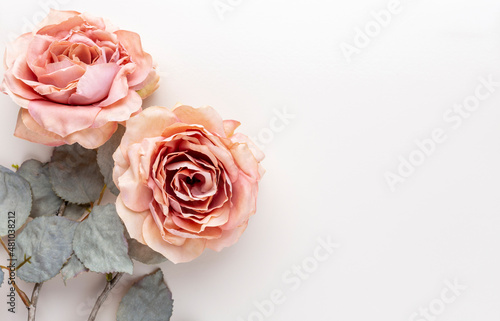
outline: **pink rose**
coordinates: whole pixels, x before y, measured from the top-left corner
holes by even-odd
[[[96,148],[108,140],[116,130],[118,122],[126,121],[132,115],[141,111],[142,100],[157,88],[159,78],[155,71],[151,56],[142,49],[140,38],[136,33],[115,28],[99,18],[73,11],[60,11],[52,10],[40,25],[38,29],[20,36],[5,53],[6,72],[1,90],[6,93],[21,107],[15,132],[15,136],[34,142],[52,146],[77,143],[87,148]]]
[[[120,191],[116,205],[118,213],[124,222],[131,237],[160,253],[174,263],[187,262],[199,256],[206,247],[218,251],[235,243],[246,228],[250,216],[255,213],[258,183],[264,172],[260,164],[264,156],[245,135],[233,133],[240,123],[232,120],[223,121],[217,112],[211,107],[197,108],[181,105],[172,110],[162,107],[151,107],[127,121],[126,131],[119,147],[113,155],[115,163],[113,179]]]

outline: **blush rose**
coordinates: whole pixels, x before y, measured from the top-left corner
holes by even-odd
[[[207,248],[218,251],[236,242],[247,226],[250,217],[255,213],[258,188],[258,183],[264,172],[260,163],[265,156],[245,135],[233,132],[241,123],[231,120],[223,121],[217,112],[211,107],[195,108],[187,106],[178,106],[172,110],[162,107],[150,107],[127,121],[126,131],[118,148],[113,155],[115,163],[113,178],[120,192],[115,206],[131,237],[161,254],[174,263],[187,262],[197,257]]]
[[[73,11],[60,11],[52,10],[41,23],[37,30],[21,35],[6,51],[4,62],[6,70],[1,90],[6,93],[21,107],[15,131],[15,136],[34,142],[51,146],[78,143],[87,148],[96,148],[108,140],[116,130],[118,122],[123,122],[142,110],[142,100],[157,88],[159,78],[155,70],[151,56],[142,49],[140,37],[135,33],[115,28],[101,18]]]

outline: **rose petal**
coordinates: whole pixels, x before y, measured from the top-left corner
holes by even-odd
[[[47,101],[35,100],[29,103],[28,109],[32,117],[43,127],[52,132],[64,137],[70,134],[90,127],[93,123],[95,118],[100,110],[100,107],[90,106],[68,106]]]
[[[155,69],[152,69],[149,74],[147,78],[144,81],[144,82],[137,85],[132,88],[132,89],[137,90],[138,94],[140,95],[142,99],[144,99],[148,97],[155,91],[159,88],[159,84],[160,76],[157,74]]]
[[[167,232],[170,232],[171,234],[189,239],[193,238],[214,239],[221,237],[223,231],[218,227],[204,227],[191,221],[174,215],[172,216],[172,220],[177,227],[174,229],[167,229]],[[178,229],[181,228],[182,230]]]
[[[5,51],[4,61],[4,65],[5,69],[11,68],[15,60],[24,55],[28,50],[29,45],[33,38],[32,32],[23,34],[17,38],[13,42],[8,45]]]
[[[113,172],[113,181],[116,186],[118,186],[118,178],[123,175],[124,172],[128,169],[129,165],[127,161],[123,155],[121,148],[117,148],[113,155],[112,155],[114,163]]]
[[[37,76],[41,75],[44,71],[51,54],[49,49],[54,42],[53,38],[49,36],[38,35],[34,35],[34,36],[27,49],[24,53],[26,56],[25,60],[29,67]]]
[[[8,88],[5,82],[5,77],[4,80],[1,85],[0,87],[0,91],[4,93],[8,94],[15,103],[23,108],[28,108],[29,103],[30,101],[29,100],[15,94]]]
[[[78,82],[76,93],[71,96],[69,100],[69,104],[74,105],[88,105],[103,100],[108,94],[114,79],[120,68],[119,66],[113,63],[106,63],[108,64],[103,64],[88,66],[85,73]]]
[[[150,157],[150,151],[144,150],[140,143],[129,146],[127,154],[130,165],[122,175],[118,179],[118,184],[117,186],[121,192],[122,198],[127,207],[135,211],[144,211],[149,208],[149,205],[153,197],[152,191],[148,186],[148,180],[149,168],[148,166],[146,174],[140,165],[143,157]]]
[[[121,99],[125,97],[129,94],[129,88],[127,80],[127,76],[135,70],[135,64],[128,64],[121,67],[114,79],[109,90],[107,98],[101,102],[100,102],[99,106],[108,106],[113,104]]]
[[[69,144],[78,143],[84,147],[88,149],[94,149],[99,147],[109,140],[118,127],[118,124],[115,122],[110,122],[99,128],[89,128],[78,131],[67,136],[65,138],[66,143]]]
[[[175,264],[190,261],[201,255],[205,247],[206,240],[202,239],[187,239],[182,246],[177,246],[169,244],[162,238],[158,227],[151,216],[146,218],[143,227],[143,235],[145,244],[155,251],[161,254]]]
[[[252,178],[257,181],[260,179],[259,168],[259,162],[255,159],[254,155],[246,144],[235,143],[230,149],[230,151],[236,164],[241,170]]]
[[[47,16],[39,23],[38,27],[39,29],[45,26],[57,24],[67,20],[72,17],[79,15],[81,13],[74,11],[64,11],[56,10],[51,8]]]
[[[53,72],[42,75],[38,77],[38,80],[43,83],[55,86],[59,88],[65,88],[71,82],[80,79],[85,73],[85,69],[78,65],[73,65],[66,68],[60,69]]]
[[[58,91],[54,91],[44,95],[45,98],[53,102],[65,105],[68,104],[68,103],[70,96],[76,92],[76,88],[71,88],[73,89],[62,89]],[[37,89],[40,88],[39,86]]]
[[[183,246],[186,241],[186,238],[171,234],[165,231],[164,227],[174,227],[170,217],[164,215],[158,203],[152,202],[150,208],[151,214],[152,212],[152,217],[158,229],[163,240],[172,245],[177,246]],[[168,214],[168,209],[167,212]]]
[[[224,130],[226,134],[226,137],[231,137],[234,133],[234,132],[241,124],[240,122],[233,120],[224,120],[223,122]]]
[[[233,134],[230,138],[233,143],[240,143],[247,144],[254,156],[257,161],[260,162],[265,158],[265,154],[260,150],[250,138],[245,135],[240,133]]]
[[[97,17],[94,16],[87,13],[80,14],[84,20],[91,25],[95,26],[96,28],[101,30],[105,30],[109,31],[107,28],[106,23],[105,23],[103,18]]]
[[[141,110],[142,106],[142,100],[140,96],[134,91],[131,89],[126,97],[109,106],[106,106],[100,110],[96,118],[92,127],[101,127],[106,123],[111,121],[118,122],[125,121],[129,119],[131,115]]]
[[[207,247],[215,251],[221,251],[223,248],[228,247],[236,243],[239,239],[245,230],[248,224],[248,220],[234,229],[228,230],[224,230],[220,238],[208,240],[206,244]]]
[[[73,48],[79,43],[85,44],[89,47],[94,47],[98,45],[90,38],[84,33],[80,31],[73,30],[72,32],[66,40],[72,44],[70,48],[67,49],[71,49]],[[74,60],[73,56],[72,58],[69,51],[67,54],[68,55],[70,59]]]
[[[39,83],[36,76],[30,68],[26,62],[26,55],[22,55],[15,61],[13,65],[9,70],[15,78],[16,78],[24,82],[28,85],[38,85]]]
[[[127,129],[122,139],[121,146],[128,146],[132,144],[140,142],[145,138],[161,136],[161,134],[165,128],[177,122],[177,118],[171,111],[164,107],[155,106],[147,108],[139,114],[131,118],[127,122]],[[123,156],[127,157],[125,152]]]
[[[194,108],[190,106],[183,105],[183,106],[176,107],[173,111],[180,121],[189,124],[197,124],[201,125],[205,128],[212,133],[217,134],[222,137],[226,137],[223,121],[219,114],[213,108],[208,106],[199,108]]]
[[[144,223],[147,217],[151,215],[150,211],[148,210],[140,212],[130,210],[123,202],[121,195],[118,195],[116,202],[116,210],[125,225],[128,232],[130,236],[138,241],[143,244],[145,243],[142,233]]]
[[[50,146],[59,146],[65,144],[65,142],[62,137],[53,133],[48,132],[37,124],[26,109],[21,108],[19,112],[16,126],[14,136],[23,139],[36,143],[42,144]]]
[[[8,88],[9,91],[18,96],[28,100],[41,99],[43,98],[37,93],[29,86],[22,81],[18,79],[13,75],[10,69],[5,72],[3,83],[3,88]],[[26,105],[22,107],[27,107]]]
[[[241,173],[236,181],[232,183],[232,195],[231,199],[232,205],[228,222],[221,227],[224,230],[230,230],[239,226],[249,219],[256,211],[256,202],[258,190],[258,186],[256,182],[249,178],[245,174]]]
[[[85,23],[81,16],[70,14],[72,13],[64,13],[59,17],[52,20],[57,21],[55,24],[53,23],[43,26],[39,30],[35,31],[36,34],[53,36],[59,38],[63,38],[73,29]],[[60,12],[55,14],[57,15],[62,12]]]
[[[153,65],[152,58],[148,53],[144,52],[142,46],[140,36],[136,33],[130,31],[122,30],[118,30],[114,32],[118,37],[119,41],[127,51],[131,58],[132,62],[137,65],[136,71],[128,76],[128,82],[130,87],[133,87],[143,82],[148,76]]]

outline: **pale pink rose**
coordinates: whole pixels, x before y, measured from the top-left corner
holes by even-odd
[[[1,89],[6,93],[21,107],[14,135],[33,142],[54,146],[77,143],[87,148],[96,148],[108,140],[116,130],[118,122],[126,121],[132,115],[141,111],[142,100],[157,88],[159,78],[155,70],[151,56],[143,51],[139,35],[130,31],[120,30],[106,23],[103,19],[73,11],[60,11],[52,10],[35,31],[21,35],[6,51],[4,61],[6,70]]]
[[[160,253],[174,263],[189,261],[197,257],[207,248],[218,251],[235,243],[246,228],[250,216],[255,213],[259,180],[264,172],[260,164],[265,155],[244,135],[233,132],[241,123],[231,120],[224,121],[212,107],[195,108],[187,106],[179,106],[172,110],[162,107],[150,107],[127,121],[126,131],[119,147],[113,155],[115,163],[113,179],[120,192],[115,206],[131,237]]]

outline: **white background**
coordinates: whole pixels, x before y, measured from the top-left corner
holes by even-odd
[[[144,47],[155,58],[162,73],[161,87],[144,105],[173,106],[177,101],[194,106],[212,105],[227,119],[242,120],[240,131],[264,141],[266,175],[260,185],[258,210],[238,244],[219,253],[208,251],[189,264],[161,264],[175,300],[174,321],[301,320],[339,320],[422,321],[418,310],[431,308],[429,321],[499,320],[500,316],[500,87],[456,127],[442,119],[449,109],[471,98],[482,79],[500,80],[500,2],[491,0],[401,0],[400,13],[348,61],[340,48],[342,43],[353,44],[357,29],[372,25],[372,14],[388,7],[388,0],[302,1],[231,1],[233,10],[220,16],[210,1],[83,1],[3,1],[0,13],[0,39],[3,47],[10,36],[20,34],[25,26],[43,16],[47,6],[84,11],[108,18],[121,28],[140,33]],[[41,291],[37,320],[84,321],[105,281],[103,276],[88,273],[64,284],[60,276],[46,283]],[[1,165],[19,164],[32,157],[47,162],[52,149],[13,138],[18,107],[4,94],[0,98]],[[426,140],[440,127],[447,137],[393,192],[386,181],[387,172],[397,174],[401,159],[418,150],[415,140]],[[120,298],[134,280],[155,268],[136,263],[134,276],[126,276],[101,311],[97,320],[113,320]],[[329,238],[341,245],[327,259],[316,266],[309,265],[319,238]],[[16,315],[7,312],[5,285],[0,290],[0,320],[26,320],[27,313],[19,298]],[[282,276],[305,261],[309,271],[296,290]],[[264,318],[254,302],[265,302],[276,289],[286,298]],[[285,125],[273,126],[278,111],[294,114]],[[447,290],[446,281],[455,281],[467,288],[456,294]],[[19,281],[20,287],[30,294],[32,286]],[[6,254],[0,253],[0,264],[5,263]],[[448,295],[447,303],[440,298],[443,291]]]

